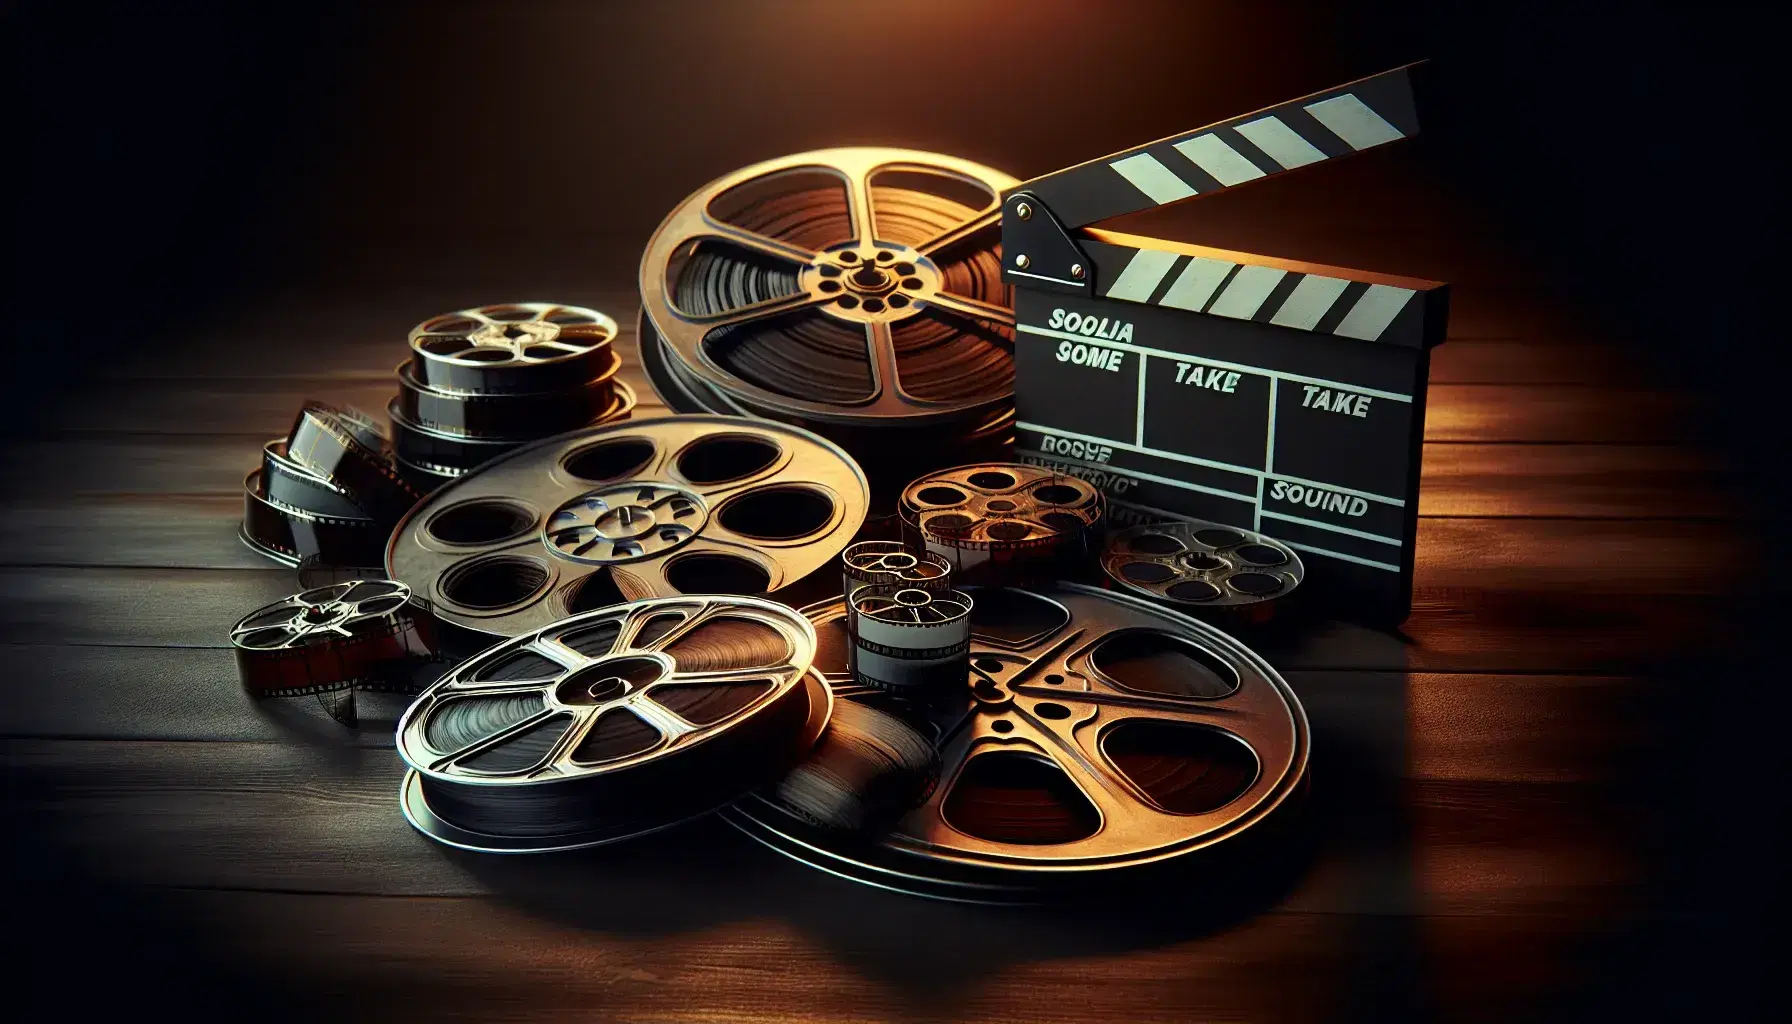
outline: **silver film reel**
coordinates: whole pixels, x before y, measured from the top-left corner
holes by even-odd
[[[869,504],[865,478],[841,449],[798,427],[733,417],[680,416],[587,429],[538,442],[499,458],[436,492],[400,523],[386,552],[387,571],[429,601],[441,619],[499,637],[525,633],[571,614],[623,601],[679,594],[751,594],[777,591],[830,564],[862,524]]]

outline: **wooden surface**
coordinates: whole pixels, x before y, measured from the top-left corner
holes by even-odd
[[[1420,519],[1416,610],[1401,637],[1328,622],[1263,647],[1302,697],[1315,730],[1312,854],[1282,889],[1222,911],[1228,880],[1189,875],[1185,899],[1163,913],[1026,914],[934,904],[856,887],[787,862],[713,821],[603,853],[520,859],[460,855],[416,836],[398,815],[389,705],[349,731],[302,701],[255,707],[238,690],[226,632],[245,611],[293,590],[293,576],[243,549],[235,535],[241,478],[304,397],[382,408],[405,325],[436,308],[405,298],[305,305],[307,317],[282,316],[280,305],[200,330],[156,370],[125,366],[45,415],[30,435],[0,452],[10,502],[0,520],[0,724],[8,773],[49,878],[102,895],[112,936],[95,948],[145,958],[144,976],[166,980],[200,964],[254,993],[234,1006],[354,1017],[519,1018],[714,1021],[1301,1019],[1350,1013],[1377,1020],[1424,1012],[1502,1020],[1564,990],[1621,923],[1643,912],[1663,867],[1642,836],[1657,823],[1631,782],[1665,715],[1652,673],[1724,640],[1724,581],[1696,570],[1699,560],[1742,557],[1729,479],[1701,454],[1673,444],[1684,398],[1625,377],[1615,353],[1531,328],[1530,309],[1502,328],[1499,305],[1463,283],[1461,305],[1476,312],[1434,358]],[[662,413],[631,360],[642,416]],[[626,294],[570,297],[633,314]]]

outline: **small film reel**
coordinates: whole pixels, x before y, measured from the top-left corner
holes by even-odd
[[[619,330],[615,321],[599,311],[575,306],[530,302],[480,306],[434,317],[416,326],[410,334],[411,364],[418,384],[445,391],[484,394],[522,394],[576,390],[615,371],[619,356],[610,347]]]
[[[1100,560],[1109,585],[1197,612],[1210,609],[1231,620],[1257,625],[1268,620],[1294,593],[1304,579],[1305,567],[1296,553],[1285,544],[1255,532],[1203,521],[1177,521],[1131,527],[1110,536]]]
[[[851,662],[854,678],[860,684],[892,692],[917,694],[935,692],[962,684],[968,670],[972,597],[955,590],[928,590],[898,583],[866,585],[853,591],[848,604],[848,630],[852,639]]]
[[[860,587],[881,584],[901,584],[926,590],[944,590],[950,587],[950,567],[943,557],[933,552],[913,553],[899,541],[868,540],[852,544],[842,554],[842,594],[849,597]]]
[[[351,725],[356,721],[352,690],[406,691],[411,685],[411,670],[434,653],[435,639],[430,616],[410,603],[411,591],[403,584],[387,580],[352,580],[312,589],[251,612],[233,627],[231,639],[243,688],[254,699],[315,695],[334,718]]]
[[[534,630],[565,616],[625,601],[682,594],[752,594],[776,592],[826,568],[863,524],[869,501],[865,478],[845,452],[807,431],[781,424],[732,417],[682,416],[605,426],[546,439],[503,456],[435,492],[398,526],[386,555],[387,573],[412,585],[443,620],[480,632],[504,637]]]
[[[518,636],[468,660],[423,692],[397,727],[397,749],[409,767],[401,801],[408,820],[423,833],[450,845],[490,852],[541,852],[595,845],[655,830],[705,813],[779,777],[806,756],[826,726],[832,697],[810,670],[816,635],[804,616],[770,601],[742,597],[652,599],[576,616]]]
[[[1050,579],[1073,568],[1078,560],[1093,554],[1104,520],[1104,501],[1099,491],[1083,480],[1033,465],[986,463],[935,471],[911,483],[901,492],[900,511],[905,531],[914,547],[942,556],[951,566],[955,585],[1012,585]]]

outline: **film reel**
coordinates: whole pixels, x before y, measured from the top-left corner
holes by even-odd
[[[730,417],[680,416],[600,427],[552,438],[511,452],[438,491],[400,523],[385,556],[388,573],[412,585],[446,622],[503,637],[532,630],[574,613],[629,600],[688,593],[735,594],[776,592],[829,565],[863,523],[869,502],[866,482],[855,463],[834,445],[793,426]]]
[[[650,379],[668,405],[676,409],[765,416],[802,425],[836,441],[870,466],[899,461],[903,481],[934,444],[1001,444],[1012,428],[1012,313],[1008,290],[1001,281],[999,193],[1017,183],[1008,175],[958,158],[894,149],[850,148],[811,152],[765,162],[725,175],[692,194],[663,221],[646,248],[640,270],[642,359]]]
[[[576,306],[531,302],[481,306],[433,317],[412,329],[409,340],[416,382],[427,388],[478,394],[521,394],[574,391],[613,372],[616,356],[610,346],[618,331],[616,321],[598,311]]]
[[[868,837],[819,828],[762,794],[750,795],[723,813],[760,841],[798,861],[863,883],[922,896],[970,902],[1027,903],[1088,891],[1092,885],[1152,878],[1154,868],[1238,851],[1293,805],[1303,790],[1311,742],[1301,703],[1273,668],[1230,635],[1139,597],[1064,583],[1036,589],[974,590],[970,671],[957,701],[900,702],[844,681],[837,655],[845,610],[840,602],[808,610],[820,636],[818,661],[842,704],[856,701],[895,710],[934,739],[939,756],[939,784],[885,835]]]
[[[899,584],[926,590],[944,590],[950,587],[950,567],[944,558],[932,552],[924,552],[918,555],[910,551],[899,541],[867,540],[849,545],[842,554],[842,594],[849,597],[860,587],[884,584]]]
[[[832,696],[809,667],[816,649],[813,628],[802,615],[771,602],[742,596],[654,599],[579,615],[518,636],[469,660],[424,692],[399,723],[396,747],[409,767],[400,799],[407,819],[423,833],[450,845],[490,852],[543,852],[595,845],[663,828],[714,809],[786,772],[810,750],[827,725]]]
[[[859,587],[851,593],[848,606],[853,678],[857,683],[898,693],[925,694],[949,688],[966,678],[973,602],[969,596],[956,590],[927,590],[896,582]]]
[[[1298,554],[1281,542],[1254,532],[1204,521],[1175,521],[1131,527],[1110,536],[1100,560],[1110,585],[1196,612],[1213,612],[1242,623],[1257,624],[1269,620],[1281,603],[1292,597],[1306,573]]]
[[[1104,503],[1100,492],[1083,480],[1033,465],[990,463],[961,466],[930,473],[909,484],[902,492],[899,509],[911,545],[942,556],[951,565],[955,585],[1011,585],[1054,578],[1095,552],[1104,520]]]
[[[352,693],[355,689],[403,692],[410,688],[411,670],[434,653],[434,634],[429,616],[411,604],[409,587],[388,580],[353,580],[314,588],[251,612],[232,628],[231,641],[244,690],[255,700],[316,694],[331,716],[352,725],[356,716]]]

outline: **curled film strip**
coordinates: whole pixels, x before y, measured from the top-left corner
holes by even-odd
[[[972,597],[955,590],[929,590],[898,583],[867,585],[853,590],[848,606],[853,678],[860,684],[891,692],[921,696],[962,684],[968,670]]]
[[[931,472],[903,488],[899,509],[910,545],[942,556],[951,566],[955,585],[1009,585],[1048,580],[1071,572],[1081,560],[1095,553],[1104,521],[1104,503],[1100,492],[1083,480],[1033,465],[991,463],[962,466]]]
[[[825,727],[833,703],[826,686],[810,672],[816,637],[806,618],[776,603],[748,597],[680,597],[630,603],[579,615],[524,633],[461,664],[421,695],[398,724],[397,749],[409,767],[402,791],[403,812],[416,828],[442,843],[489,852],[541,852],[595,845],[663,828],[713,809],[778,778],[807,754]]]
[[[254,699],[315,695],[331,716],[348,725],[356,722],[355,690],[414,692],[415,669],[434,656],[434,633],[429,615],[410,603],[410,590],[402,584],[387,580],[350,580],[308,590],[252,612],[232,627],[231,639],[243,689]]]
[[[1174,521],[1132,527],[1109,536],[1101,557],[1102,569],[1110,585],[1156,600],[1168,602],[1197,614],[1213,613],[1237,624],[1259,624],[1269,620],[1295,593],[1305,576],[1305,567],[1296,553],[1286,545],[1259,533],[1204,521]]]

